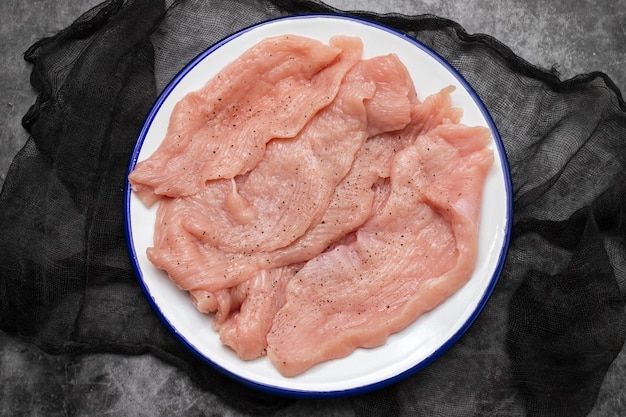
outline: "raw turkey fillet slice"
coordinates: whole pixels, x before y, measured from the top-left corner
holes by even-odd
[[[250,279],[234,288],[232,292],[237,293],[241,300],[239,307],[233,310],[223,322],[216,325],[222,343],[235,351],[239,357],[245,360],[251,360],[265,355],[267,344],[267,335],[272,325],[274,317],[285,301],[285,287],[298,269],[294,266],[259,271]]]
[[[337,246],[306,263],[288,284],[285,304],[275,317],[268,339],[267,356],[284,376],[297,376],[317,363],[346,356],[359,347],[374,347],[383,344],[391,334],[402,330],[424,313],[439,305],[469,280],[476,262],[479,214],[484,180],[493,160],[493,153],[485,147],[491,138],[488,129],[455,125],[443,125],[415,138],[415,143],[400,151],[393,159],[390,178],[391,188],[390,195],[379,213],[368,220],[357,232],[353,242]]]
[[[319,223],[331,200],[335,189],[351,168],[356,154],[374,127],[377,131],[384,132],[401,129],[410,121],[411,104],[416,98],[412,89],[412,82],[404,67],[394,54],[361,61],[347,74],[334,101],[320,111],[294,139],[274,140],[268,143],[265,155],[254,170],[233,180],[228,196],[224,199],[205,198],[198,202],[202,210],[195,211],[196,216],[188,217],[185,227],[201,241],[227,252],[248,253],[273,251],[286,247],[302,236],[313,226]],[[382,117],[389,113],[389,105],[395,109],[395,117]]]
[[[166,136],[159,148],[148,159],[138,162],[129,178],[133,191],[149,206],[163,196],[175,197],[195,194],[202,189],[206,180],[224,178],[229,179],[252,170],[264,156],[266,143],[275,138],[289,138],[295,136],[314,115],[333,100],[346,73],[360,59],[362,44],[359,38],[340,36],[333,37],[327,45],[309,38],[291,35],[262,40],[229,65],[198,91],[190,93],[177,103],[173,111]]]
[[[363,101],[373,96],[376,87],[375,83],[364,83],[350,76],[351,72],[345,78],[336,99],[314,117],[294,139],[275,139],[268,143],[264,157],[251,172],[232,181],[228,196],[221,200],[203,198],[199,203],[197,215],[187,220],[185,227],[195,235],[200,242],[208,244],[226,252],[242,253],[269,252],[287,246],[305,233],[311,226],[319,221],[327,208],[335,188],[351,167],[356,153],[367,137],[367,118]]]
[[[368,120],[373,116],[379,118],[375,131],[398,130],[410,123],[412,109],[417,103],[411,80],[395,54],[361,61],[346,76],[334,101],[316,115],[294,139],[270,141],[265,157],[252,172],[230,180],[209,181],[202,192],[191,196],[163,200],[157,211],[154,246],[148,250],[148,257],[153,264],[167,271],[173,282],[184,290],[201,290],[209,293],[238,285],[261,269],[275,268],[308,260],[322,252],[327,246],[360,225],[369,214],[367,193],[378,177],[374,173],[366,174],[354,169],[355,158],[368,136]],[[384,122],[377,114],[391,100],[400,114]],[[346,206],[357,206],[359,211],[347,215]],[[355,201],[359,188],[354,189],[359,183],[362,201]]]

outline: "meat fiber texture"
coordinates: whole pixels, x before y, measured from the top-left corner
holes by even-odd
[[[188,292],[197,310],[211,315],[221,341],[246,361],[267,355],[282,376],[295,376],[322,362],[347,356],[356,349],[378,346],[450,297],[470,279],[477,259],[479,218],[484,180],[493,162],[490,130],[460,124],[462,110],[452,106],[451,87],[420,100],[407,69],[394,54],[362,59],[363,44],[358,37],[334,36],[327,45],[311,39],[291,35],[266,39],[250,49],[198,91],[190,93],[175,106],[164,142],[148,159],[138,163],[129,177],[132,188],[146,205],[158,204],[153,246],[146,251],[150,262],[164,270],[178,287]]]

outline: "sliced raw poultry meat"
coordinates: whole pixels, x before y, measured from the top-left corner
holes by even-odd
[[[458,124],[463,114],[462,109],[453,107],[452,102],[451,93],[455,90],[455,86],[448,86],[437,93],[428,96],[420,105],[415,107],[412,116],[412,126],[416,132],[426,132],[437,127],[442,124]]]
[[[350,169],[357,153],[369,135],[368,128],[374,126],[378,133],[402,129],[411,119],[411,104],[414,99],[413,84],[404,66],[394,54],[361,61],[347,74],[335,100],[316,115],[294,139],[274,140],[268,143],[265,156],[250,173],[233,181],[228,197],[224,200],[213,200],[213,205],[205,199],[200,202],[204,209],[195,212],[199,216],[189,217],[185,225],[200,241],[228,252],[269,252],[288,246],[321,220],[328,207],[334,191]],[[389,112],[389,102],[395,110],[395,117],[385,117]]]
[[[285,303],[285,286],[302,265],[295,264],[285,267],[259,270],[249,279],[234,287],[223,289],[213,293],[202,290],[196,290],[190,291],[192,301],[198,310],[204,313],[215,313],[213,324],[214,329],[219,333],[221,342],[235,351],[239,357],[245,360],[251,360],[265,355],[267,344],[267,334],[271,327],[275,314]]]
[[[377,136],[367,140],[356,155],[352,168],[340,184],[336,187],[332,200],[321,221],[291,245],[273,252],[271,256],[271,265],[285,265],[296,262],[308,261],[321,253],[327,248],[358,228],[376,211],[378,206],[384,202],[388,195],[388,181],[383,181],[390,176],[390,167],[393,156],[402,149],[410,144],[405,134],[391,133]],[[407,126],[404,131],[408,131],[413,127]]]
[[[175,197],[191,195],[200,191],[207,180],[224,178],[229,179],[252,170],[264,156],[266,143],[273,138],[293,138],[317,112],[333,100],[346,73],[361,58],[362,44],[360,38],[341,36],[332,37],[329,45],[305,37],[286,35],[261,41],[228,66],[198,91],[190,93],[177,103],[173,111],[166,136],[159,149],[147,159],[138,163],[129,178],[134,191],[148,206],[163,196]]]
[[[296,266],[259,271],[252,278],[232,289],[233,295],[241,300],[239,307],[232,312],[225,321],[216,326],[223,344],[232,348],[243,360],[251,360],[265,355],[267,344],[267,335],[272,325],[274,317],[285,301],[285,288],[287,284],[296,273]]]
[[[323,251],[328,245],[363,222],[369,213],[364,212],[369,197],[357,193],[368,193],[378,177],[354,169],[355,158],[368,136],[368,119],[378,118],[377,131],[398,130],[410,123],[412,107],[416,104],[411,80],[395,54],[361,61],[346,76],[335,100],[316,115],[294,139],[274,140],[268,143],[264,159],[250,172],[230,180],[213,180],[208,182],[201,193],[185,197],[164,200],[158,210],[155,245],[148,250],[148,258],[158,267],[166,270],[174,283],[184,290],[202,290],[210,293],[239,284],[261,268],[273,268],[307,260]],[[393,101],[400,116],[389,118],[386,124],[375,112],[386,107],[377,101]],[[356,164],[364,169],[379,166],[376,162],[365,159]],[[359,207],[360,212],[347,219],[345,208]],[[390,81],[397,85],[392,90],[386,86]],[[348,174],[352,168],[352,183]]]
[[[385,202],[389,192],[388,181],[382,181],[390,176],[391,162],[397,153],[414,142],[414,138],[436,127],[432,121],[437,119],[437,123],[456,123],[460,117],[459,109],[452,107],[450,95],[453,89],[445,88],[438,93],[430,96],[422,103],[416,103],[416,98],[411,92],[408,96],[410,100],[411,121],[401,130],[386,131],[375,125],[369,130],[379,134],[368,139],[360,150],[349,173],[337,187],[332,201],[321,222],[290,246],[276,252],[274,262],[286,265],[289,261],[300,262],[311,259],[331,244],[336,242],[347,234],[363,224],[370,215],[380,211],[379,206]],[[384,120],[380,115],[385,113],[385,109],[380,113],[372,109],[379,104],[373,100],[367,111],[380,121]],[[392,102],[398,104],[394,96],[380,94],[387,100],[380,100],[382,104]],[[402,123],[407,120],[403,116]]]
[[[185,225],[202,243],[211,245],[227,252],[253,253],[258,251],[267,252],[286,246],[304,234],[311,225],[318,222],[327,208],[335,188],[351,167],[356,153],[367,137],[367,119],[363,101],[374,96],[375,83],[364,83],[347,75],[335,100],[315,116],[294,139],[275,139],[268,143],[264,157],[251,172],[232,181],[227,199],[208,201],[199,194],[197,216],[188,219]],[[209,182],[205,189],[210,190],[214,183]],[[213,207],[203,210],[207,205]]]
[[[200,311],[206,313],[216,313],[214,321],[224,344],[231,347],[243,359],[249,360],[265,354],[267,345],[266,337],[277,312],[284,304],[286,284],[301,266],[301,262],[309,260],[320,254],[331,245],[349,238],[350,234],[365,222],[372,212],[375,201],[384,199],[388,192],[381,192],[380,188],[388,188],[386,181],[381,181],[381,173],[388,176],[388,168],[384,164],[389,162],[391,155],[403,146],[400,140],[393,142],[379,138],[368,141],[360,150],[349,173],[337,187],[330,205],[320,222],[299,239],[287,247],[273,252],[228,259],[231,263],[250,264],[255,261],[264,268],[253,273],[251,278],[232,288],[219,290],[215,293],[200,289],[190,291],[194,305]]]
[[[183,226],[187,217],[193,214],[195,207],[188,204],[181,204],[180,199],[166,198],[161,201],[157,209],[156,224],[154,235],[154,246],[147,249],[146,253],[148,258],[156,267],[166,270],[171,280],[182,290],[201,290],[211,293],[235,286],[251,277],[259,268],[258,259],[242,253],[228,253],[217,249],[209,245],[203,245],[188,231]]]
[[[328,45],[294,35],[262,40],[198,91],[187,95],[176,105],[163,145],[128,176],[134,191],[147,206],[158,202],[153,247],[147,249],[148,260],[165,271],[179,288],[189,292],[192,304],[201,312],[210,314],[221,341],[245,361],[265,355],[284,376],[296,376],[318,363],[349,355],[354,349],[378,346],[451,296],[472,277],[478,248],[478,228],[484,180],[493,161],[488,128],[461,126],[462,109],[452,107],[452,86],[420,100],[407,69],[394,54],[363,60],[361,40],[344,36],[333,37]]]
[[[274,251],[271,255],[272,265],[286,265],[297,262],[307,261],[322,253],[325,249],[362,225],[370,215],[375,199],[376,193],[373,188],[380,178],[376,169],[377,158],[375,153],[369,151],[370,147],[364,146],[357,155],[353,167],[341,183],[336,188],[332,200],[320,222],[310,229],[300,238],[287,247]]]
[[[402,330],[421,315],[437,306],[460,288],[471,277],[477,254],[478,224],[484,179],[493,161],[493,154],[486,146],[490,139],[490,132],[486,128],[457,125],[444,125],[416,138],[416,142],[397,153],[391,167],[391,190],[382,210],[367,221],[357,232],[353,241],[339,245],[307,262],[287,285],[287,302],[275,317],[268,339],[268,357],[284,376],[294,376],[321,362],[346,356],[359,347],[374,347],[383,344],[391,334]]]

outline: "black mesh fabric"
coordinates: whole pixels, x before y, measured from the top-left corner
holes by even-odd
[[[473,86],[496,121],[512,170],[515,216],[510,248],[503,273],[490,301],[473,326],[446,354],[418,373],[385,389],[350,398],[355,415],[444,416],[524,415],[533,416],[584,416],[592,409],[608,368],[622,349],[626,333],[624,298],[626,279],[625,214],[626,106],[618,89],[604,73],[586,74],[561,82],[557,74],[528,64],[491,36],[467,34],[457,23],[430,15],[412,16],[359,14],[403,31],[442,54]],[[338,12],[314,1],[109,0],[89,11],[68,28],[33,45],[24,56],[32,65],[32,84],[40,95],[22,122],[31,137],[11,165],[0,198],[0,328],[53,353],[116,352],[126,354],[151,353],[186,371],[199,386],[219,395],[237,409],[254,415],[275,413],[294,401],[255,391],[225,377],[188,352],[159,321],[141,292],[127,256],[123,220],[123,190],[128,163],[140,126],[161,89],[188,60],[234,31],[269,18],[298,13]]]

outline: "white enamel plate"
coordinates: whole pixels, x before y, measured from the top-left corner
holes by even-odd
[[[464,110],[462,122],[468,125],[481,125],[491,128],[495,161],[486,180],[479,237],[479,256],[475,271],[469,282],[443,304],[420,318],[404,330],[390,337],[384,345],[370,349],[358,349],[346,358],[330,361],[316,366],[296,377],[288,378],[281,376],[266,357],[248,362],[240,359],[220,342],[218,334],[212,330],[211,317],[200,313],[194,308],[187,293],[177,289],[164,272],[154,267],[146,257],[146,249],[152,245],[156,208],[147,209],[130,190],[127,183],[125,209],[129,250],[137,275],[147,297],[164,324],[171,329],[181,342],[212,366],[248,385],[277,394],[302,397],[333,397],[362,393],[388,385],[421,369],[433,361],[454,344],[473,322],[488,300],[501,271],[507,249],[512,217],[512,190],[507,161],[501,141],[492,119],[472,88],[454,69],[434,52],[406,35],[375,23],[345,16],[310,15],[282,18],[262,23],[234,34],[205,51],[186,66],[163,91],[145,122],[129,167],[129,173],[137,162],[152,154],[164,138],[170,115],[175,104],[187,93],[198,89],[225,66],[263,38],[286,34],[294,34],[311,37],[327,43],[332,36],[341,34],[361,37],[364,44],[364,58],[395,52],[409,70],[421,99],[449,85],[457,86],[452,95],[454,105]]]

